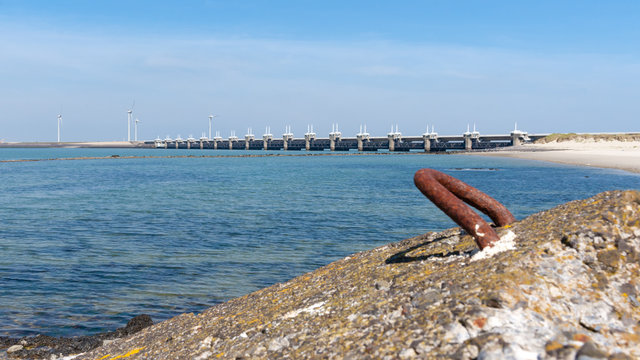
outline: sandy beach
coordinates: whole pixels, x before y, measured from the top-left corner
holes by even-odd
[[[637,173],[640,173],[640,141],[598,141],[587,139],[585,140],[575,140],[537,144],[526,144],[516,147],[503,148],[493,151],[471,153],[477,156],[492,156],[509,157],[533,160],[547,161],[564,164],[619,169]]]

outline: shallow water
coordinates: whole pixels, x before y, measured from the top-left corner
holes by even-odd
[[[640,189],[640,176],[620,171],[557,165],[531,161],[458,155],[384,155],[291,157],[252,157],[112,159],[0,163],[0,334],[18,336],[39,333],[70,336],[115,329],[137,314],[148,313],[157,321],[184,312],[198,312],[212,305],[304,273],[352,253],[427,232],[456,226],[453,222],[427,201],[413,185],[413,173],[424,166],[441,170],[483,190],[505,204],[518,219],[567,201],[614,189]],[[119,155],[239,155],[243,151],[133,149],[0,149],[0,160]]]

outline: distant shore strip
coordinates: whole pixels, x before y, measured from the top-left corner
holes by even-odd
[[[231,155],[202,155],[198,156],[194,155],[178,155],[156,156],[125,156],[115,155],[95,157],[71,157],[53,158],[31,159],[14,159],[0,160],[0,163],[31,162],[48,161],[81,160],[96,160],[119,159],[158,159],[181,158],[250,158],[273,157],[306,157],[329,156],[360,156],[383,155],[427,155],[426,153],[420,152],[389,153],[385,152],[357,153],[326,153],[304,154],[253,154]]]

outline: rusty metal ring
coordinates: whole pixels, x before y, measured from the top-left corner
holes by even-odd
[[[491,218],[497,226],[506,226],[516,221],[515,217],[499,202],[481,191],[455,178],[436,170],[430,169],[421,169],[414,175],[414,182],[417,188],[430,200],[468,233],[474,237],[481,250],[500,240],[495,230],[465,203],[469,204],[481,211]]]

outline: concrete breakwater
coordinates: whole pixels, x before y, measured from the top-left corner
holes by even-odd
[[[571,202],[531,216],[508,227],[497,229],[500,236],[516,238],[491,256],[479,251],[472,238],[458,229],[426,234],[364,252],[355,254],[282,284],[278,284],[213,307],[198,315],[184,314],[145,329],[127,338],[115,341],[75,359],[86,359],[269,358],[373,358],[540,359],[593,358],[628,359],[640,357],[640,206],[640,191],[611,191],[585,200]]]

